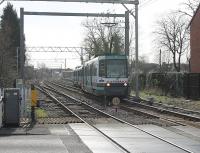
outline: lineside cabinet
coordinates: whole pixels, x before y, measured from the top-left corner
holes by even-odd
[[[4,95],[3,99],[4,105],[4,125],[7,126],[19,126],[20,122],[20,103],[21,99],[20,94],[20,90],[17,88],[5,88],[4,91]]]

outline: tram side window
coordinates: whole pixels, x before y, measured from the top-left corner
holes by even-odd
[[[81,69],[80,71],[80,75],[82,78],[83,74],[83,69]]]
[[[106,65],[105,67],[106,63],[105,65],[105,60],[100,60],[99,63],[99,76],[102,77],[106,77]]]
[[[95,64],[93,66],[93,76],[97,76],[97,68]]]
[[[78,70],[78,80],[80,81],[81,74],[81,70]]]
[[[91,64],[90,67],[90,76],[93,76],[93,64]]]
[[[97,70],[94,63],[92,63],[90,69],[91,67],[91,76],[96,76],[97,72],[96,73]]]
[[[89,66],[87,64],[86,69],[86,76],[90,76],[89,71]]]
[[[85,67],[85,75],[87,79],[87,67]]]

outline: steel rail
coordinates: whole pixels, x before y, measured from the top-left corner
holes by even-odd
[[[192,115],[182,113],[173,111],[172,110],[168,110],[163,108],[159,108],[154,106],[152,106],[145,104],[140,103],[132,101],[128,99],[123,100],[125,101],[138,106],[141,107],[153,110],[164,114],[164,113],[167,114],[171,114],[178,117],[185,119],[191,120],[194,121],[198,121],[199,123],[200,119],[200,118]]]
[[[178,145],[171,142],[160,137],[150,133],[150,132],[144,130],[140,128],[135,125],[132,124],[128,122],[118,118],[107,113],[103,111],[93,107],[94,106],[91,106],[88,104],[75,98],[64,93],[60,91],[58,91],[52,88],[51,90],[52,90],[58,94],[66,97],[71,98],[75,101],[77,101],[77,102],[85,105],[96,110],[97,111],[98,111],[107,116],[116,120],[120,122],[128,125],[135,128],[136,129],[145,133],[164,142],[166,142],[166,143],[178,148],[181,150],[182,150],[188,153],[195,153],[191,151]]]
[[[65,86],[58,84],[57,84],[50,82],[52,84],[56,86],[70,91],[77,92],[79,91],[77,89],[69,88]]]
[[[161,120],[173,123],[184,126],[185,126],[187,125],[178,121],[174,120],[159,116],[159,115],[152,114],[139,110],[132,108],[126,106],[120,105],[120,108],[125,109],[130,111],[134,111],[141,114],[152,117],[152,118],[156,118]],[[75,92],[77,92],[73,90],[62,85],[51,82],[49,82],[64,89]],[[79,92],[80,94],[84,94],[85,93]]]
[[[78,91],[79,93],[80,89],[81,88],[77,88],[69,85],[61,85],[60,83],[48,82],[50,83],[57,86],[62,88],[68,90],[76,92]],[[71,88],[68,88],[69,87]],[[81,92],[80,91],[80,93],[81,93]]]
[[[157,115],[151,114],[141,111],[128,107],[120,105],[122,106],[119,106],[125,109],[128,109],[132,111],[135,111],[139,113],[144,114],[148,116],[150,116],[154,118],[158,118],[158,119],[167,121],[173,123],[180,124],[178,125],[186,126],[186,124],[181,123],[177,121],[162,117],[161,117]],[[195,120],[199,119],[200,121],[200,118],[197,118],[197,117],[185,114],[183,114],[184,116],[183,118],[179,112],[179,114],[177,113],[176,116],[179,117],[180,117],[184,119],[187,117],[189,117],[189,119],[195,118],[193,119]],[[148,107],[148,106],[152,109],[158,111],[158,109],[160,113],[162,113],[166,111],[162,111],[165,109],[160,109],[156,107],[151,106],[143,104],[141,104],[142,105],[144,105]],[[62,85],[53,83],[53,84],[58,86],[64,89],[68,90],[72,91],[74,91]],[[140,104],[140,103],[136,103],[136,101],[134,104],[140,105]],[[176,112],[173,111],[173,113],[176,113]],[[83,94],[80,92],[79,92],[79,93]],[[168,114],[170,113],[165,113]]]
[[[137,113],[152,117],[152,118],[156,118],[162,120],[166,122],[166,121],[172,123],[179,124],[177,125],[187,126],[186,124],[182,123],[179,121],[174,120],[167,118],[157,115],[149,113],[139,110],[125,106],[121,104],[120,107],[120,108],[125,109],[131,111],[137,112]],[[64,89],[74,92],[77,92],[73,90],[69,88],[68,88],[65,86],[51,82],[49,82]],[[84,93],[80,92],[79,93],[84,95]]]
[[[197,111],[189,109],[182,108],[174,106],[175,107],[172,107],[174,109],[186,112],[195,114],[199,114],[200,116],[200,111]],[[127,99],[124,100],[130,100],[128,101],[133,102],[132,98],[134,98],[134,96],[131,96]],[[140,100],[144,101],[148,103],[149,101],[149,100],[141,98]],[[164,105],[164,107],[168,108],[172,108],[171,107],[171,106]],[[159,105],[159,103],[156,102],[154,103]],[[161,105],[162,105],[162,104],[161,103]]]
[[[42,90],[52,99],[58,103],[64,108],[66,109],[79,119],[87,125],[95,129],[96,130],[110,141],[115,144],[118,148],[124,152],[128,153],[132,153],[129,151],[125,148],[110,137],[100,130],[90,123],[89,123],[85,120],[79,116],[79,115],[74,112],[69,108],[61,102],[54,96],[50,93],[44,89],[45,87],[42,89],[38,87],[35,87],[41,91]],[[75,98],[60,92],[59,92],[52,88],[53,89],[48,88],[48,90],[51,90],[57,93],[69,98],[82,104],[86,104],[76,99]],[[101,112],[100,110],[97,111]],[[97,110],[96,107],[95,110]],[[91,106],[90,108],[92,108]],[[104,113],[103,115],[105,115]]]
[[[141,114],[152,117],[153,118],[159,119],[165,121],[173,123],[184,126],[186,126],[186,124],[181,123],[178,121],[163,117],[159,115],[152,114],[141,110],[138,110],[138,109],[126,106],[125,106],[121,104],[120,107],[121,108],[125,110],[133,111],[138,113]]]
[[[172,120],[168,118],[162,117],[161,116],[149,113],[139,110],[132,108],[131,108],[127,106],[120,105],[120,108],[125,109],[127,110],[136,112],[143,115],[150,116],[150,117],[165,121],[166,123],[166,121],[168,122],[177,124],[182,126],[186,126],[186,124],[181,123],[178,121]],[[67,87],[66,86],[68,85],[62,85],[58,83],[59,84],[57,84],[53,82],[49,82],[57,86],[70,91],[77,92],[75,91],[74,90]],[[80,92],[78,93],[82,94],[84,93]]]

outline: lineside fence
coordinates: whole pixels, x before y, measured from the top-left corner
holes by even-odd
[[[158,94],[167,96],[168,95],[172,96],[173,97],[184,97],[190,99],[199,99],[200,97],[200,73],[180,73],[173,72],[169,73],[146,73],[148,74],[140,73],[139,76],[139,86],[140,90],[153,91],[157,93]],[[133,75],[130,79],[131,86],[134,90],[135,88],[135,74],[133,74]]]

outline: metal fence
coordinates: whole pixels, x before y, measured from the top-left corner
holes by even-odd
[[[184,74],[184,79],[183,92],[185,97],[191,99],[196,99],[200,98],[200,73],[186,73],[188,74]]]
[[[151,73],[145,74],[141,73],[139,76],[139,84],[140,90],[144,90],[159,89],[162,95],[181,96],[185,97],[189,99],[196,99],[200,98],[200,73],[178,73],[172,72],[170,73]],[[135,87],[135,76],[133,73],[133,77],[130,79],[131,85],[134,89]]]

